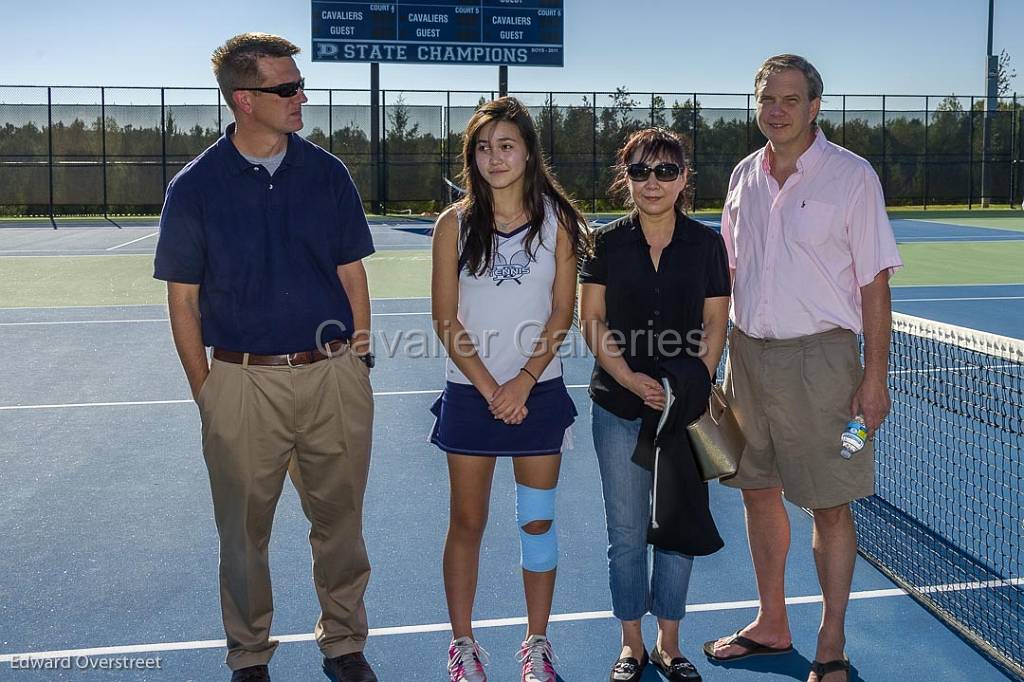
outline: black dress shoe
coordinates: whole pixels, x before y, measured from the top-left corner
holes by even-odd
[[[257,665],[236,670],[232,672],[231,682],[270,682],[269,670],[267,665]]]
[[[638,660],[632,657],[624,657],[617,660],[613,666],[609,678],[610,682],[637,682],[641,677],[650,659],[645,649],[642,658]]]
[[[333,682],[378,682],[378,679],[361,651],[332,658],[323,658],[323,670],[326,676]]]
[[[657,648],[651,652],[650,660],[670,682],[698,682],[703,679],[695,667],[689,660],[684,657],[677,657],[666,663]]]

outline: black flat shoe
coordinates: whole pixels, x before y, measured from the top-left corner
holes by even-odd
[[[666,663],[662,658],[657,648],[651,651],[650,662],[671,682],[698,682],[703,679],[695,667],[689,660],[684,657],[677,657]]]
[[[364,656],[360,651],[332,658],[324,658],[322,666],[324,674],[333,682],[378,682],[378,679]]]
[[[638,682],[642,675],[650,659],[645,649],[641,660],[631,657],[624,657],[617,660],[614,664],[609,678],[610,682]]]
[[[267,665],[256,665],[233,671],[231,679],[231,682],[270,682],[269,670]]]

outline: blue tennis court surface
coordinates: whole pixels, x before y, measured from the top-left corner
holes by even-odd
[[[174,352],[163,305],[109,307],[0,309],[0,346],[9,350],[0,400],[3,566],[0,576],[0,680],[227,680],[217,590],[217,542],[207,477],[199,442],[199,419]],[[443,383],[443,358],[421,350],[434,343],[427,298],[374,300],[379,363],[373,374],[376,408],[374,452],[366,503],[365,534],[374,570],[366,600],[372,630],[366,653],[383,681],[444,681],[449,634],[441,576],[441,551],[447,520],[447,476],[442,454],[425,441],[433,419],[427,409]],[[550,634],[565,682],[602,681],[618,652],[618,627],[610,612],[605,557],[606,540],[597,467],[591,440],[586,389],[592,362],[583,352],[565,360],[565,378],[581,415],[574,426],[575,447],[565,455],[557,508],[561,556]],[[713,666],[699,653],[701,643],[743,627],[756,613],[756,594],[738,491],[711,485],[712,506],[727,547],[714,556],[696,560],[681,645],[708,681],[805,680],[814,649],[821,602],[810,545],[810,518],[792,507],[793,538],[787,585],[796,654]],[[947,679],[998,682],[1009,678],[863,560],[858,560],[849,615],[847,648],[859,680],[875,682]],[[478,639],[491,654],[490,676],[495,682],[519,679],[514,657],[525,623],[511,468],[502,461],[496,471],[489,528],[483,542],[476,614]],[[289,484],[279,505],[270,552],[276,603],[273,632],[283,640],[270,666],[274,681],[323,680],[311,632],[318,610],[311,581],[307,522]],[[1024,335],[1024,277],[1019,285],[893,288],[894,310],[1017,337]],[[161,669],[148,671],[20,670],[10,667],[14,655],[56,651],[92,657],[159,656]],[[151,254],[152,237],[139,227],[121,230],[76,230],[72,248],[102,251],[139,237],[143,240],[116,250]],[[418,224],[373,227],[379,248],[426,248],[429,238]],[[69,242],[32,240],[9,227],[0,246],[56,253]],[[653,641],[653,622],[645,623],[649,642]],[[645,682],[662,679],[650,668]]]

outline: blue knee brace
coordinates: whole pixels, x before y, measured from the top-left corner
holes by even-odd
[[[538,489],[516,483],[516,511],[521,543],[521,564],[524,569],[533,572],[547,572],[556,568],[558,561],[558,545],[554,521],[556,489]],[[550,526],[546,532],[539,534],[531,534],[524,530],[524,526],[533,521],[551,521]]]

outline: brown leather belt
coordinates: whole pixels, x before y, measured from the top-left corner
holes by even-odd
[[[213,352],[214,359],[235,364],[245,364],[246,355],[248,355],[248,365],[259,366],[284,366],[297,367],[314,363],[332,357],[336,357],[342,349],[348,349],[348,341],[334,340],[325,345],[330,350],[330,355],[322,353],[319,349],[282,355],[266,355],[248,354],[240,352],[228,351],[215,348]]]

